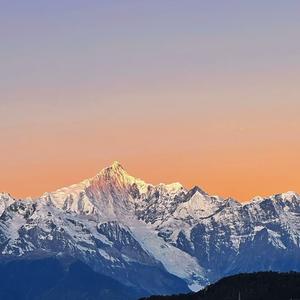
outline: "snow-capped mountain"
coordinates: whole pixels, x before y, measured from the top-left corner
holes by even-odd
[[[5,260],[16,258],[55,256],[63,259],[70,256],[83,261],[89,265],[96,271],[114,278],[147,294],[157,294],[183,292],[188,288],[196,290],[226,275],[242,272],[269,270],[279,271],[300,270],[300,196],[292,192],[264,198],[258,197],[247,203],[242,204],[230,198],[226,199],[216,196],[210,196],[198,187],[187,190],[180,183],[152,185],[129,175],[117,161],[109,167],[104,169],[94,177],[78,184],[45,194],[37,199],[15,200],[8,194],[0,194],[0,259]]]

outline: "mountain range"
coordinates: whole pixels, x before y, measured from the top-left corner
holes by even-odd
[[[198,290],[226,276],[240,273],[273,270],[274,271],[300,271],[300,196],[293,191],[268,197],[257,197],[246,203],[241,203],[231,198],[226,199],[208,194],[199,187],[187,189],[178,183],[153,185],[145,182],[128,174],[119,162],[115,162],[95,176],[80,183],[45,194],[36,199],[16,199],[7,193],[0,194],[0,261],[7,263],[13,260],[51,257],[63,262],[67,261],[71,258],[83,262],[94,271],[121,283],[139,295],[164,294],[172,294]]]

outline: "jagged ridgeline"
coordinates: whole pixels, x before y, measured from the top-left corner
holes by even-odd
[[[224,199],[218,196],[211,196],[198,187],[188,190],[179,183],[152,185],[129,175],[117,161],[111,166],[104,169],[94,177],[77,184],[43,195],[37,199],[16,200],[8,194],[0,194],[0,260],[5,263],[10,260],[55,257],[63,262],[71,258],[84,262],[94,271],[114,279],[144,295],[159,294],[171,294],[198,290],[225,276],[238,273],[270,270],[279,271],[300,271],[300,196],[296,193],[290,192],[263,198],[258,197],[247,203],[242,204],[234,199]]]

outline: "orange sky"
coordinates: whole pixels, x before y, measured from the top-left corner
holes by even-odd
[[[30,196],[37,196],[43,193],[93,176],[104,167],[116,160],[120,161],[130,174],[141,178],[150,183],[179,181],[187,187],[199,185],[209,193],[235,197],[242,201],[259,194],[264,195],[292,190],[299,191],[300,176],[298,171],[300,166],[299,157],[300,144],[299,139],[300,120],[298,116],[299,103],[293,102],[294,94],[285,94],[290,100],[289,106],[281,100],[282,86],[277,90],[278,96],[271,95],[274,101],[271,106],[258,108],[256,104],[247,103],[221,110],[217,108],[219,99],[229,99],[232,94],[230,85],[219,94],[214,92],[204,94],[207,101],[197,104],[197,99],[201,99],[202,91],[195,88],[189,95],[186,90],[176,94],[163,92],[147,93],[146,102],[133,112],[106,105],[106,110],[102,111],[100,101],[95,100],[85,112],[86,103],[78,101],[72,108],[43,105],[39,107],[23,107],[25,118],[14,118],[2,126],[7,126],[7,130],[1,131],[2,146],[0,189],[19,197]],[[167,107],[162,103],[153,108],[150,101],[151,97],[176,101],[180,108]],[[138,95],[116,95],[117,100],[123,100],[130,106],[144,95],[142,90]],[[250,89],[248,94],[258,100],[264,91],[254,91]],[[193,106],[186,106],[185,97],[196,100]],[[50,108],[50,116],[36,117]],[[239,93],[235,91],[235,100],[239,98]],[[217,105],[205,107],[205,103]],[[40,97],[33,92],[32,97]]]
[[[36,196],[93,176],[104,167],[116,160],[120,161],[130,174],[141,178],[150,183],[179,181],[187,187],[198,185],[211,194],[230,196],[242,201],[257,195],[266,195],[293,190],[300,192],[300,120],[299,116],[300,106],[300,35],[299,2],[280,3],[255,1],[241,4],[192,1],[187,5],[180,1],[164,2],[158,1],[144,2],[108,3],[96,2],[86,6],[76,2],[70,8],[66,0],[58,9],[54,2],[44,5],[29,0],[26,4],[7,2],[0,11],[0,33],[2,37],[0,63],[0,191],[6,191],[17,197]]]

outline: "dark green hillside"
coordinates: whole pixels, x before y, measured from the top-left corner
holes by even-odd
[[[216,283],[197,293],[193,293],[184,295],[170,296],[154,296],[143,299],[152,300],[233,300],[237,299],[246,300],[287,300],[294,299],[292,300],[300,299],[300,273],[287,273],[265,272],[258,272],[260,273],[245,274],[241,274],[224,278]]]

